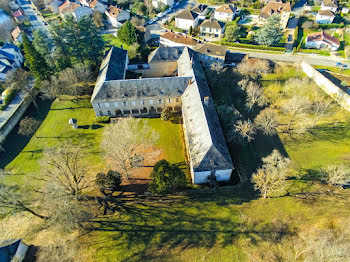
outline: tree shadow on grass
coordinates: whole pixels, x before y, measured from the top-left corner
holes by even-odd
[[[245,225],[238,219],[239,211],[233,207],[221,204],[226,203],[234,206],[237,199],[241,199],[241,195],[234,195],[232,191],[221,193],[218,198],[213,196],[218,193],[204,192],[197,192],[190,193],[189,198],[179,198],[161,197],[151,202],[148,198],[146,201],[138,200],[138,204],[125,202],[119,205],[119,216],[111,216],[93,222],[94,226],[93,231],[99,234],[98,240],[90,242],[99,252],[104,253],[118,248],[124,257],[118,261],[146,261],[161,258],[163,262],[171,258],[173,249],[179,251],[194,248],[201,248],[208,249],[218,246],[224,247],[232,244],[242,235],[254,242],[265,240],[275,240],[279,231],[271,227],[259,227],[255,225]],[[222,211],[229,215],[224,216],[220,215]],[[286,229],[285,234],[293,233]],[[249,201],[249,197],[245,200]]]
[[[3,145],[5,151],[0,153],[0,168],[4,168],[14,159],[18,156],[30,141],[31,137],[18,135],[18,123],[13,129],[6,139]],[[22,118],[26,117],[26,116],[30,117],[34,117],[42,123],[46,117],[50,110],[51,105],[53,101],[47,100],[41,101],[39,100],[38,102],[40,110],[40,114],[38,114],[33,104],[30,105],[24,114]]]

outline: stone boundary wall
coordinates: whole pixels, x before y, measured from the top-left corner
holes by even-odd
[[[12,130],[21,118],[30,104],[31,104],[32,100],[30,96],[26,96],[22,101],[15,111],[11,116],[11,117],[6,120],[5,124],[3,124],[0,128],[0,141],[4,140],[7,136]]]
[[[314,68],[309,64],[304,61],[302,61],[301,66],[305,74],[309,77],[314,80],[317,85],[329,95],[340,105],[348,111],[350,112],[350,95],[344,91],[323,75]]]

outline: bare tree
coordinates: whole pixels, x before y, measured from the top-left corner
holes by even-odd
[[[342,164],[340,165],[331,165],[323,169],[323,175],[326,180],[328,184],[335,185],[340,185],[349,184],[350,182],[350,167]]]
[[[18,134],[26,136],[30,136],[30,135],[34,134],[37,139],[36,131],[40,125],[40,121],[39,121],[34,118],[28,117],[26,117],[22,119],[19,124]]]
[[[227,70],[227,68],[225,68],[223,63],[218,61],[213,63],[210,66],[212,73],[213,71],[212,80],[211,78],[212,85],[216,82],[219,76]]]
[[[50,81],[45,80],[40,83],[41,85],[41,90],[43,98],[47,99],[51,99],[53,100],[57,98],[59,98],[60,95],[64,94],[64,88],[59,80],[57,76],[52,76],[50,80]]]
[[[245,142],[243,141],[251,142],[254,138],[255,132],[255,128],[252,122],[250,121],[246,121],[238,120],[236,124],[234,125],[234,129],[239,138],[241,138],[237,140],[240,141]]]
[[[260,168],[254,173],[252,177],[252,181],[255,189],[260,191],[263,197],[264,198],[268,197],[275,193],[283,191],[286,185],[286,179],[288,174],[291,161],[287,158],[282,156],[280,152],[275,148],[272,153],[268,156],[262,159],[263,164],[261,168]]]
[[[117,124],[113,124],[106,127],[103,136],[102,146],[105,151],[105,155],[107,159],[111,158],[114,162],[118,171],[129,180],[130,177],[130,172],[133,168],[138,167],[143,164],[146,159],[152,159],[159,151],[153,151],[152,147],[158,139],[158,134],[149,126],[147,121],[142,119],[125,118],[120,120]],[[153,153],[150,152],[152,149]]]
[[[311,103],[309,99],[307,97],[295,95],[291,98],[287,100],[285,104],[283,105],[282,109],[287,115],[289,120],[286,128],[285,132],[289,132],[292,130],[296,131],[295,132],[300,134],[304,132],[309,128],[310,122],[307,116],[307,113],[310,109]]]
[[[302,28],[305,29],[309,29],[313,27],[313,22],[311,21],[305,21],[304,23],[303,21]]]
[[[98,12],[94,12],[93,15],[93,20],[96,26],[99,28],[104,26],[103,21],[103,17],[102,13]]]
[[[248,62],[241,62],[237,67],[238,72],[243,76],[243,77],[256,79],[259,75],[257,71],[253,68],[251,66]]]
[[[38,88],[40,86],[35,86],[31,87],[29,81],[30,83],[30,73],[26,71],[21,68],[20,68],[15,70],[15,71],[7,81],[7,83],[17,90],[24,92],[30,97],[37,111],[39,112],[39,108],[36,98],[37,100],[37,95],[39,91]]]
[[[76,145],[69,145],[68,143],[64,143],[56,147],[45,151],[41,165],[45,173],[43,180],[47,181],[51,181],[51,182],[61,186],[65,190],[66,194],[74,196],[79,195],[89,186],[86,176],[88,169],[85,164],[82,160],[85,154],[80,146]]]
[[[313,103],[311,107],[311,111],[314,113],[315,117],[313,120],[313,126],[322,118],[328,114],[330,110],[334,105],[333,101],[331,99],[320,97],[318,97]]]
[[[11,9],[9,3],[9,1],[7,0],[0,0],[0,9],[6,10],[5,11],[9,14],[11,14]]]
[[[262,130],[264,134],[269,135],[273,135],[277,133],[277,128],[279,124],[277,118],[277,116],[276,111],[270,108],[266,108],[260,112],[255,119],[255,121],[254,122],[257,128],[258,129]]]
[[[263,106],[265,103],[265,98],[263,92],[263,90],[257,82],[250,81],[246,89],[247,97],[247,105],[249,109],[249,111],[252,110],[255,105],[259,106]]]

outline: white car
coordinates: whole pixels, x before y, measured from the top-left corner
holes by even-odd
[[[162,12],[158,14],[157,17],[160,18],[166,14]]]

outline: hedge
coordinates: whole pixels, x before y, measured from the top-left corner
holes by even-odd
[[[299,52],[299,50],[304,40],[304,35],[301,40],[296,49],[296,52]]]
[[[97,123],[109,123],[110,121],[110,116],[97,116],[99,117],[95,117],[94,122]]]
[[[332,23],[334,24],[320,24],[319,23],[318,28],[323,29],[327,29],[338,28],[342,28],[344,27],[344,23],[338,24]]]
[[[0,110],[4,110],[7,106],[14,98],[18,92],[17,90],[13,89],[11,89],[10,93],[7,95],[3,101],[3,103],[0,107]]]
[[[233,43],[228,42],[224,41],[223,40],[222,44],[225,45],[233,47],[244,48],[250,49],[265,50],[277,51],[284,52],[285,50],[285,48],[283,47],[275,47],[265,46],[249,44]]]

